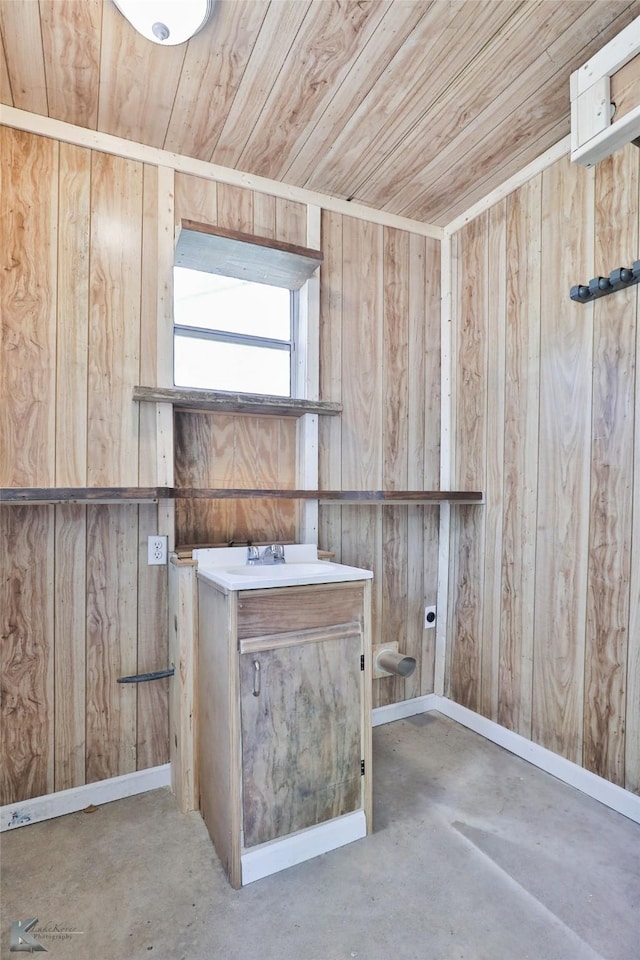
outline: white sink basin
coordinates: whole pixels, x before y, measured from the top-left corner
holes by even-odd
[[[316,560],[270,565],[215,566],[208,567],[199,564],[197,577],[207,580],[228,591],[258,589],[277,587],[371,579],[373,575],[371,571],[331,562]]]

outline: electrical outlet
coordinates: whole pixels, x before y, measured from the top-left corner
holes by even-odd
[[[156,535],[148,537],[148,565],[162,565],[167,563],[167,536]]]
[[[435,627],[436,619],[436,608],[435,604],[430,606],[425,606],[424,611],[424,628],[427,629]]]

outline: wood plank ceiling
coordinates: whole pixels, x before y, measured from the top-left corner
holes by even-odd
[[[569,74],[640,14],[639,0],[359,0],[218,0],[208,25],[185,45],[163,48],[140,37],[109,0],[0,0],[0,101],[25,110],[432,223],[444,225],[569,132]]]

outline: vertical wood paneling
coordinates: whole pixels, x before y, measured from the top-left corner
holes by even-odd
[[[640,565],[638,516],[639,465],[638,296],[634,287],[586,305],[573,303],[567,295],[571,284],[635,260],[640,235],[638,153],[630,145],[590,171],[561,160],[507,198],[505,231],[501,203],[488,212],[488,262],[470,260],[468,226],[452,238],[460,252],[459,273],[453,277],[460,313],[455,322],[454,449],[459,482],[474,454],[478,423],[469,417],[476,397],[486,403],[486,535],[480,551],[465,514],[482,512],[468,507],[452,511],[452,608],[454,612],[449,688],[460,702],[480,682],[485,706],[495,695],[495,672],[498,668],[498,722],[616,783],[640,793]],[[456,655],[461,622],[476,621],[475,605],[481,607],[483,668]],[[492,287],[485,311],[477,311],[470,330],[465,330],[466,282],[478,293],[488,281]],[[486,324],[490,345],[483,364],[473,367],[473,341]],[[499,357],[504,342],[504,407],[500,400]],[[505,243],[506,271],[501,273],[499,248]],[[498,633],[499,665],[493,658]],[[496,619],[496,598],[500,598],[501,616]]]
[[[57,355],[55,456],[56,460],[56,484],[60,486],[84,486],[87,478],[87,385],[88,343],[90,194],[91,154],[89,150],[60,143],[58,244],[59,252],[57,267]]]
[[[437,488],[439,476],[440,328],[439,244],[401,231],[382,229],[323,211],[322,246],[325,258],[321,273],[320,395],[343,403],[342,417],[320,419],[320,483],[324,489],[375,488],[376,482],[388,488]],[[320,505],[321,544],[334,551],[338,560],[373,569],[372,631],[374,644],[397,639],[403,650],[417,659],[416,674],[404,681],[394,678],[374,681],[373,702],[377,706],[432,691],[434,674],[434,643],[430,632],[423,630],[423,605],[435,602],[437,590],[438,511],[415,507],[382,508]]]
[[[409,236],[406,232],[385,228],[383,238],[383,367],[382,394],[383,398],[382,441],[383,458],[382,473],[382,488],[392,490],[407,489],[408,479],[409,337]],[[383,559],[381,574],[382,584],[382,614],[384,626],[383,641],[392,638],[398,641],[400,650],[411,655],[407,647],[408,619],[408,509],[404,507],[382,508],[382,527]],[[382,679],[377,685],[377,706],[403,698],[405,681],[400,677]]]
[[[2,341],[0,345],[0,432],[11,454],[0,459],[1,484],[8,486],[53,486],[55,470],[54,432],[55,428],[56,285],[57,227],[58,146],[57,142],[2,127],[0,131],[0,163],[3,171],[0,195],[0,223],[3,265],[0,306],[2,321]]]
[[[53,557],[54,507],[15,507],[0,509],[0,630],[0,719],[0,804],[50,793],[54,787],[53,706],[54,684],[53,661],[53,618],[54,614]]]
[[[54,636],[55,642],[55,790],[65,790],[85,783],[85,656],[86,634],[86,506],[61,504],[55,507],[55,572],[54,576],[55,606]]]
[[[506,363],[504,439],[504,476],[502,550],[502,608],[500,646],[498,722],[524,736],[531,737],[531,729],[537,493],[538,422],[540,346],[540,289],[541,277],[540,246],[542,177],[538,176],[509,197],[507,203],[507,266],[506,287],[508,320],[505,333]]]
[[[269,239],[275,239],[277,230],[276,225],[276,208],[277,198],[264,194],[254,193],[253,198],[253,230],[256,235],[262,237]],[[306,236],[304,241],[295,241],[306,246]],[[307,207],[302,207],[305,212]]]
[[[149,566],[147,562],[147,541],[149,536],[158,534],[158,510],[155,504],[143,504],[138,507],[138,522],[139,542],[137,572],[137,673],[146,673],[164,669],[169,666],[168,651],[168,624],[167,568],[162,566]],[[170,679],[160,679],[136,685],[136,769],[143,769],[168,762],[168,704]]]
[[[253,191],[227,184],[217,183],[217,224],[223,228],[248,233],[253,233]]]
[[[406,489],[437,489],[437,483],[431,487],[426,480],[425,452],[439,446],[439,399],[439,301],[434,311],[431,300],[432,260],[430,242],[413,234],[408,237],[406,272],[407,292],[407,407],[405,415],[407,424],[407,464]],[[407,532],[406,555],[402,562],[406,568],[407,588],[405,652],[418,660],[414,674],[403,682],[403,697],[409,698],[433,691],[434,657],[434,631],[424,631],[424,603],[434,603],[437,589],[437,569],[430,568],[429,559],[434,553],[426,526],[438,519],[439,511],[411,505],[406,511]],[[437,266],[440,258],[439,244],[436,244]],[[430,415],[435,408],[437,412],[433,422]],[[438,373],[433,375],[434,357]],[[430,425],[428,436],[426,427],[427,419]],[[436,559],[438,537],[436,528]],[[439,282],[435,291],[439,296]]]
[[[307,208],[305,204],[276,197],[275,207],[276,238],[286,237],[288,242],[302,246],[308,246],[307,229]],[[254,231],[259,234],[255,224],[255,205],[258,194],[254,194]]]
[[[41,380],[37,429],[11,433],[21,395],[11,396],[2,426],[13,466],[24,460],[24,483],[152,484],[161,466],[152,420],[130,401],[134,383],[161,381],[167,360],[166,320],[171,286],[166,279],[166,227],[185,216],[302,244],[306,239],[306,207],[178,174],[174,221],[172,172],[9,131],[1,132],[12,179],[3,182],[3,219],[27,250],[16,270],[32,345],[37,344],[36,360],[22,354],[17,368],[30,370],[29,389]],[[29,507],[11,515],[23,525],[18,536],[13,529],[8,585],[22,578],[21,563],[29,566],[28,585],[12,596],[11,622],[35,625],[25,640],[30,652],[28,696],[22,698],[18,682],[3,745],[14,753],[3,782],[3,802],[113,776],[166,760],[167,684],[117,685],[117,676],[166,665],[166,570],[146,566],[146,537],[160,528],[156,506],[65,506],[51,510]],[[436,485],[439,442],[439,320],[436,242],[325,213],[323,217],[322,398],[346,400],[347,418],[329,418],[319,468],[326,486]],[[393,699],[430,690],[434,665],[421,626],[422,604],[435,587],[433,510],[397,508],[354,507],[327,509],[327,543],[340,559],[375,570],[374,629],[378,639],[403,632],[403,644],[422,661],[412,681],[394,684]],[[247,486],[294,486],[295,420],[243,423],[227,416],[213,430],[198,428],[190,454],[191,486],[205,467],[230,486],[249,467]],[[263,511],[263,539],[295,539],[295,505],[259,504],[223,505],[224,540],[238,535],[236,520],[247,509],[240,537],[255,536],[257,516]],[[22,721],[32,730],[21,754],[14,751]],[[201,517],[191,517],[194,541],[202,535]],[[46,565],[31,562],[45,541]],[[14,670],[16,657],[6,642],[2,648]],[[14,231],[15,210],[22,219]]]
[[[342,484],[344,489],[379,489],[382,481],[382,400],[383,334],[382,321],[383,293],[382,289],[383,227],[350,218],[343,218],[343,317],[342,342]]]
[[[410,354],[409,393],[409,489],[440,489],[441,397],[441,251],[439,242],[431,239],[422,239],[412,235],[410,243],[410,260],[409,274],[410,296],[409,345]],[[409,508],[409,543],[408,547],[409,593],[413,600],[409,610],[409,636],[415,629],[421,652],[421,677],[414,687],[409,680],[405,688],[407,696],[427,694],[434,691],[435,649],[436,629],[424,630],[424,606],[436,604],[438,587],[440,509],[432,507]],[[424,372],[421,378],[414,379],[414,369],[419,371],[422,352],[424,356]],[[424,245],[424,277],[420,265],[420,250]],[[422,533],[412,519],[414,512],[421,521]],[[419,451],[423,448],[422,465]],[[420,566],[421,551],[423,555],[421,571]],[[418,537],[422,537],[422,551]],[[419,437],[421,431],[423,435],[422,444]]]
[[[640,298],[636,298],[635,388],[636,398],[634,413],[634,424],[635,430],[633,472],[633,515],[630,587],[630,613],[629,618],[626,714],[625,761],[625,787],[640,795],[640,414],[639,410],[640,384]],[[640,227],[638,241],[640,245]]]
[[[538,485],[538,509],[532,734],[536,742],[578,763],[582,757],[582,732],[585,619],[584,601],[587,569],[589,513],[589,456],[591,388],[593,306],[567,302],[567,292],[576,276],[593,276],[593,172],[589,175],[565,159],[542,173],[542,254],[541,327],[540,450]]]
[[[424,383],[415,391],[410,383],[410,411],[424,408],[424,468],[423,481],[426,489],[440,489],[441,400],[441,288],[440,267],[441,259],[440,242],[432,239],[424,239],[425,259],[424,288],[420,279],[414,295],[414,274],[416,270],[415,260],[410,265],[409,277],[412,290],[410,332],[411,368],[414,364],[414,345],[421,350],[420,341],[415,331],[415,325],[424,325],[425,335],[425,360]],[[412,252],[419,239],[412,235],[411,246]],[[410,412],[410,422],[417,415]],[[424,311],[424,322],[420,317]]]
[[[138,485],[138,409],[131,399],[131,389],[139,373],[142,225],[142,164],[94,152],[92,159],[91,210],[91,273],[89,346],[88,485]]]
[[[480,713],[496,721],[498,710],[499,645],[500,637],[502,505],[503,499],[504,465],[505,369],[506,283],[506,201],[502,201],[488,211],[487,363],[486,462],[485,506],[484,513],[484,542],[485,564],[483,612],[481,634],[482,650],[480,704]]]
[[[9,256],[3,280],[2,396],[0,428],[4,485],[85,485],[88,473],[105,484],[135,482],[139,460],[144,484],[155,484],[158,456],[154,449],[138,449],[137,408],[131,401],[132,385],[156,375],[160,257],[156,256],[159,204],[165,200],[155,168],[147,168],[143,211],[142,166],[95,154],[85,149],[1,129],[3,169],[2,212],[3,248]],[[88,507],[79,506],[2,508],[2,583],[5,593],[3,639],[3,770],[0,803],[7,803],[165,761],[167,753],[167,690],[126,691],[115,685],[116,674],[136,671],[136,663],[166,666],[166,568],[146,567],[146,543],[138,561],[138,539],[159,531],[156,506],[142,507],[139,528],[137,506]]]
[[[176,485],[180,487],[292,489],[295,485],[295,451],[296,423],[294,418],[251,417],[177,412],[176,417]],[[181,500],[176,503],[176,527],[179,544],[212,543],[274,540],[295,541],[296,501],[246,500]]]
[[[188,175],[176,173],[175,178],[175,205],[176,223],[180,223],[181,219],[189,219],[213,225],[217,224],[217,187],[214,181]]]
[[[342,433],[341,468],[343,489],[376,489],[381,485],[383,470],[382,428],[383,420],[383,227],[350,218],[343,218],[343,275],[342,330]],[[382,516],[380,510],[367,507],[342,509],[342,561],[379,571],[372,588],[372,637],[382,637]]]
[[[330,401],[341,402],[342,394],[341,359],[342,354],[343,290],[343,217],[323,210],[321,220],[321,245],[324,255],[324,261],[320,273],[320,345],[319,368],[320,397]],[[341,463],[341,449],[342,417],[319,417],[318,435],[319,453],[319,485],[321,489],[340,489],[342,484]],[[339,506],[319,505],[319,545],[335,554],[336,561],[340,563],[342,542],[342,510]]]
[[[140,315],[139,384],[152,386],[158,384],[158,277],[153,270],[143,269],[142,278]],[[142,263],[158,263],[158,181],[157,168],[145,164],[143,174]],[[139,407],[139,462],[138,466],[139,484],[151,486],[161,482],[157,474],[157,413],[155,404],[141,403]]]
[[[175,221],[175,175],[173,170],[167,167],[160,167],[157,171],[157,258],[156,299],[156,380],[159,386],[173,386],[173,276]],[[155,404],[157,421],[156,470],[157,483],[162,486],[174,486],[174,445],[173,406],[169,403]],[[169,549],[173,550],[175,546],[175,510],[173,501],[162,500],[158,508],[158,533],[167,535]]]
[[[636,304],[637,290],[633,288],[594,302],[591,474],[591,495],[585,665],[584,766],[620,785],[624,785],[626,690],[629,622],[634,436]],[[596,167],[595,175],[595,264],[625,263],[638,238],[638,157],[626,151],[618,152]]]
[[[87,616],[86,691],[86,779],[88,783],[134,771],[136,767],[136,687],[132,684],[117,684],[117,677],[136,673],[137,663],[136,641],[137,619],[134,584],[137,578],[138,540],[138,509],[135,505],[87,506],[87,581],[86,586]]]
[[[456,406],[461,442],[457,455],[453,486],[458,489],[485,489],[487,338],[488,215],[484,214],[460,231],[458,256],[461,281],[456,313],[458,320],[456,339],[458,389]],[[451,679],[451,692],[454,699],[473,710],[479,710],[482,660],[482,598],[484,583],[484,540],[485,526],[483,514],[474,508],[462,507],[455,510],[453,523],[454,535],[453,570],[454,602],[452,626]]]
[[[407,489],[408,477],[408,455],[409,365],[409,236],[406,232],[384,228],[383,271],[383,352],[382,356],[383,382],[383,465],[382,478],[383,488],[387,490],[398,490]]]

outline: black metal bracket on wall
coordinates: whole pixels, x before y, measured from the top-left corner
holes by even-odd
[[[640,260],[636,260],[631,268],[621,267],[617,268],[610,273],[609,277],[594,277],[586,285],[578,284],[571,287],[570,292],[570,298],[575,301],[585,303],[589,302],[640,282]]]
[[[173,676],[175,672],[174,667],[147,673],[122,677],[117,678],[117,683],[139,683]]]

